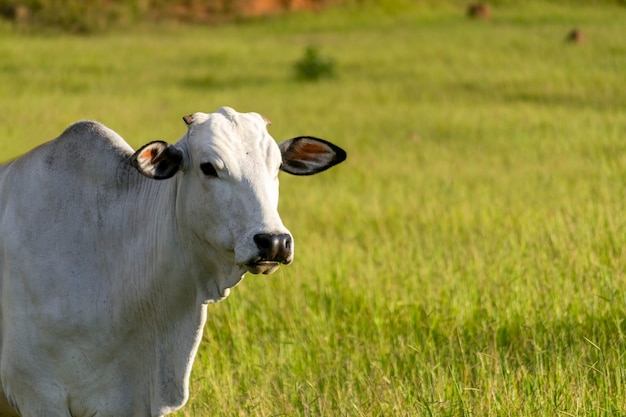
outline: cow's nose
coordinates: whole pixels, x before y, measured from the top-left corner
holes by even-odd
[[[284,263],[288,263],[290,259],[292,250],[292,239],[290,234],[267,234],[263,233],[254,235],[254,242],[256,243],[261,259],[268,261],[272,261]]]

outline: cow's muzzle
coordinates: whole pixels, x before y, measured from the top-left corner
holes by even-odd
[[[275,271],[282,264],[287,264],[291,263],[293,256],[293,244],[291,234],[263,234],[256,234],[253,238],[258,250],[258,256],[246,264],[247,270],[254,274],[269,274]]]

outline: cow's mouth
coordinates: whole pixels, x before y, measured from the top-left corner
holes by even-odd
[[[276,261],[258,260],[253,262],[247,263],[245,266],[248,272],[255,274],[270,274],[276,271],[279,267],[281,263]]]

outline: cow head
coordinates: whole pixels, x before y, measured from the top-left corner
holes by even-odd
[[[179,178],[178,186],[177,210],[182,210],[182,222],[203,243],[233,259],[242,272],[270,274],[282,264],[291,264],[294,254],[293,237],[283,224],[278,213],[278,172],[282,171],[296,175],[312,175],[325,170],[345,160],[346,152],[327,141],[307,136],[296,137],[277,144],[267,131],[268,120],[256,113],[238,113],[232,109],[225,107],[212,114],[196,113],[183,118],[188,127],[188,133],[175,145],[159,141],[149,143],[141,148],[133,155],[131,162],[143,175],[156,180]]]

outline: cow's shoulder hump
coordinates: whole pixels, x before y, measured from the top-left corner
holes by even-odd
[[[104,155],[98,152],[112,152],[119,156],[126,157],[134,152],[133,150],[121,136],[111,129],[96,121],[88,120],[83,120],[70,125],[55,141],[59,147],[64,148],[69,151],[73,149],[79,149],[82,151],[87,151],[96,159]]]

